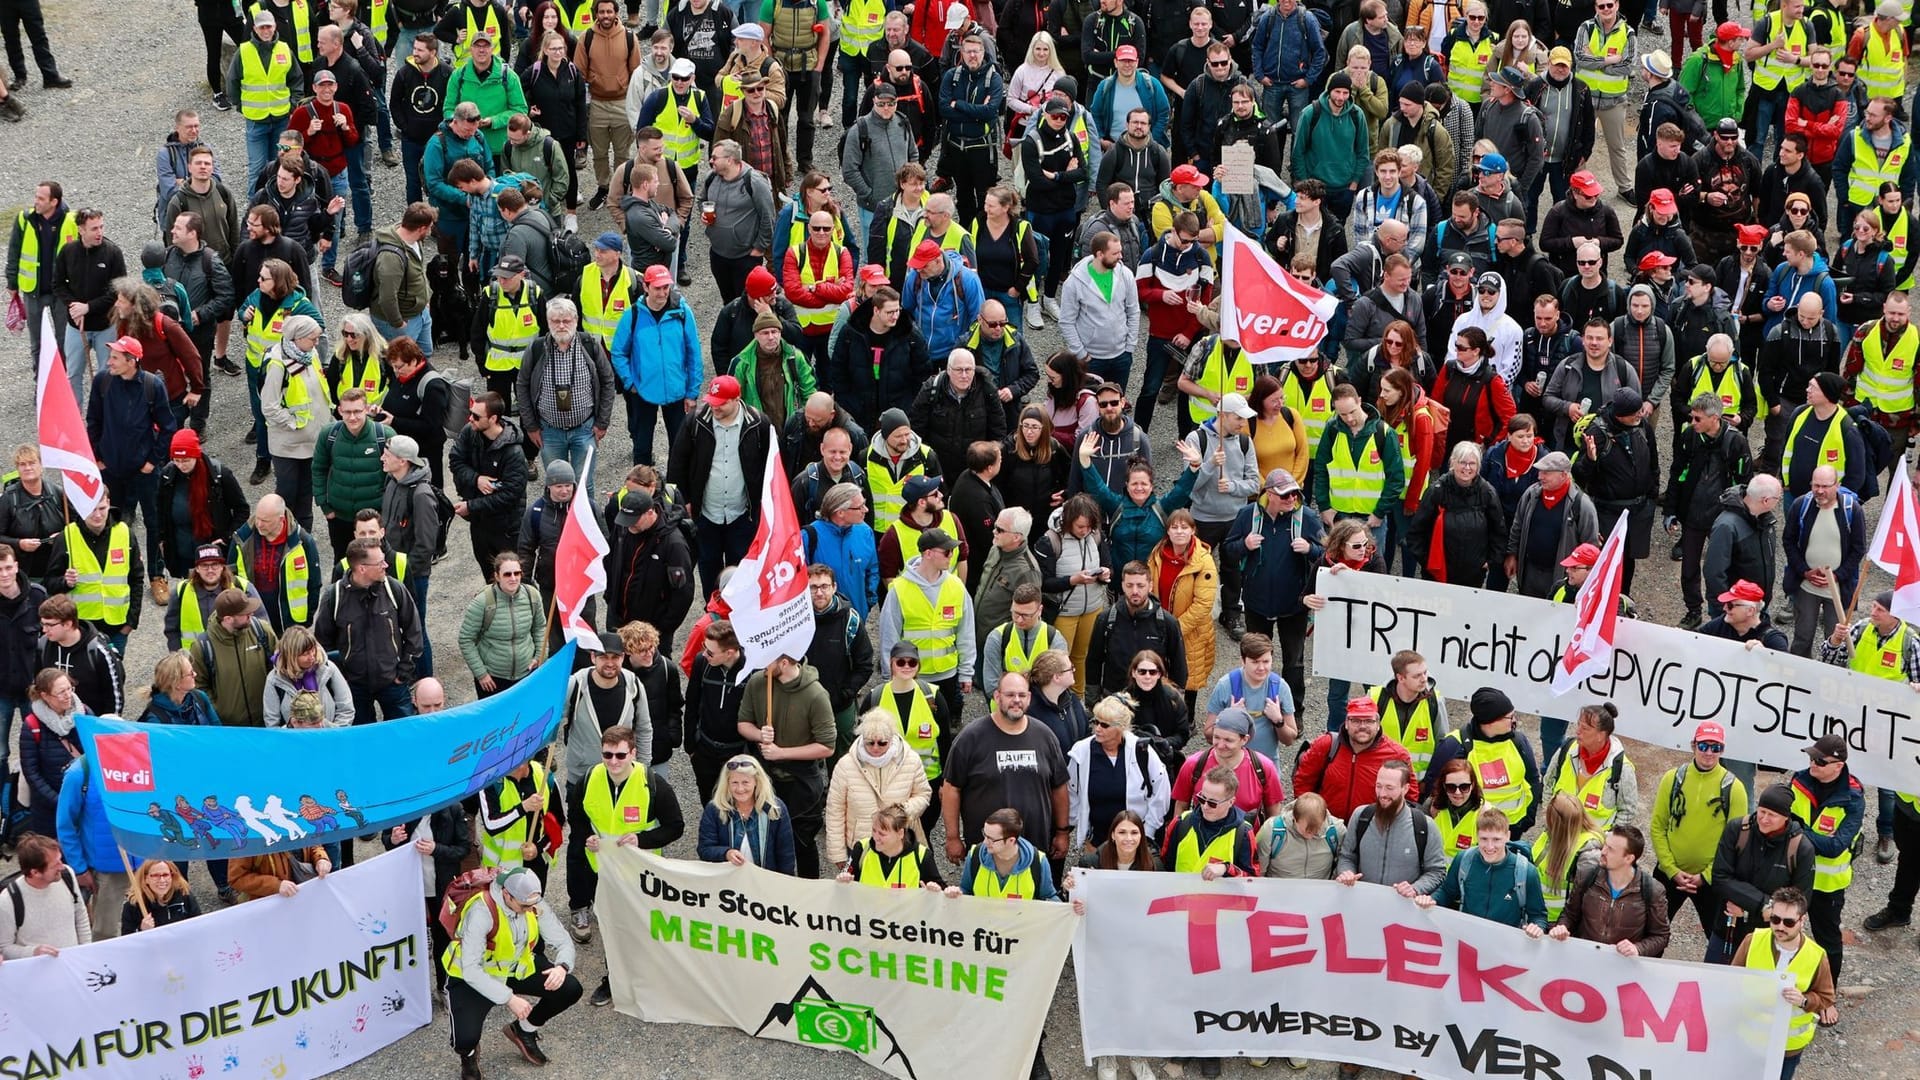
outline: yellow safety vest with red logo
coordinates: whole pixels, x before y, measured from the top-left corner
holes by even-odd
[[[310,586],[308,561],[303,545],[289,542],[283,555],[281,570],[281,588],[290,621],[304,625],[307,621]],[[249,553],[246,545],[239,545],[235,568],[237,584],[244,586],[250,584],[246,561]]]
[[[938,778],[942,771],[939,749],[940,726],[932,711],[929,699],[933,692],[931,688],[916,681],[917,692],[906,718],[899,715],[895,692],[888,686],[883,685],[878,694],[878,707],[896,721],[907,744],[919,754],[929,781]]]
[[[1810,987],[1826,955],[1825,950],[1808,935],[1803,934],[1798,951],[1788,962],[1787,971],[1792,977],[1795,988],[1803,993]],[[1778,968],[1774,954],[1772,930],[1762,927],[1750,935],[1746,967],[1772,973]],[[1817,1015],[1802,1008],[1795,1008],[1791,1014],[1785,1048],[1788,1053],[1800,1051],[1810,1044],[1815,1035]]]
[[[1455,855],[1473,848],[1477,841],[1477,818],[1479,807],[1465,810],[1457,810],[1445,804],[1445,795],[1443,791],[1439,795],[1443,808],[1432,816],[1432,820],[1445,842],[1444,850],[1449,861]]]
[[[1433,691],[1429,690],[1411,705],[1399,702],[1390,683],[1373,689],[1368,693],[1376,705],[1384,734],[1409,752],[1416,776],[1423,776],[1432,759],[1438,740]]]
[[[1194,380],[1201,386],[1210,390],[1216,390],[1223,395],[1227,393],[1250,394],[1255,377],[1252,365],[1244,350],[1237,350],[1232,361],[1227,361],[1224,354],[1224,342],[1216,337],[1199,379]],[[1196,424],[1203,423],[1217,414],[1218,406],[1212,401],[1197,395],[1188,395],[1189,416]]]
[[[1831,805],[1815,806],[1810,794],[1800,783],[1794,782],[1791,787],[1793,794],[1792,815],[1814,834],[1827,837],[1834,837],[1846,821],[1847,812],[1843,806]],[[1861,837],[1856,833],[1855,845],[1834,856],[1815,856],[1814,892],[1837,892],[1845,889],[1853,880],[1852,862]]]
[[[958,634],[968,597],[963,582],[949,572],[939,585],[937,602],[930,602],[918,581],[904,574],[895,578],[890,588],[898,603],[902,620],[902,640],[912,641],[920,649],[922,677],[938,680],[959,667]]]
[[[79,618],[117,627],[127,625],[131,599],[131,534],[126,522],[114,522],[109,529],[106,562],[103,566],[89,545],[85,543],[80,521],[70,521],[62,531],[69,567],[75,572],[77,580],[70,594],[76,605]]]
[[[657,824],[649,818],[650,789],[643,765],[637,765],[622,788],[617,802],[613,797],[606,767],[603,763],[594,767],[585,782],[582,797],[582,806],[594,834],[600,837],[603,845],[613,844],[620,836],[645,832]],[[587,856],[589,864],[595,871],[599,870],[599,853],[589,850]]]
[[[484,368],[491,372],[517,372],[521,367],[526,350],[539,335],[537,313],[541,297],[538,287],[529,282],[524,284],[518,299],[509,296],[504,289],[499,289],[494,298],[492,319],[489,327]]]
[[[1861,342],[1863,366],[1855,384],[1858,398],[1881,413],[1896,414],[1912,410],[1914,406],[1915,360],[1920,351],[1920,329],[1909,323],[1897,337],[1890,351],[1885,346],[1880,322],[1876,321]]]
[[[618,269],[611,288],[604,293],[602,275],[598,264],[590,264],[583,269],[579,289],[581,325],[584,329],[598,337],[603,345],[609,348],[621,317],[632,303],[634,279],[628,268],[623,265]]]
[[[1619,811],[1617,802],[1610,804],[1606,796],[1608,784],[1617,784],[1625,759],[1623,754],[1610,760],[1597,772],[1590,776],[1583,782],[1579,781],[1576,760],[1580,752],[1576,745],[1569,743],[1565,751],[1560,768],[1543,793],[1543,798],[1550,800],[1554,794],[1563,792],[1571,795],[1601,830],[1610,828]]]
[[[1373,434],[1355,435],[1343,423],[1335,433],[1331,458],[1328,469],[1328,509],[1347,514],[1370,515],[1376,511],[1385,489],[1385,470],[1380,455],[1380,442]],[[1354,455],[1355,447],[1365,445],[1358,461]]]
[[[1524,758],[1512,739],[1475,739],[1467,748],[1466,756],[1480,782],[1485,805],[1497,807],[1505,811],[1511,821],[1517,822],[1524,818],[1534,802],[1533,792],[1527,781]],[[1459,731],[1449,733],[1447,738],[1458,741],[1463,739]]]
[[[1833,468],[1840,473],[1845,473],[1845,453],[1844,430],[1851,421],[1843,411],[1836,410],[1828,423],[1828,428],[1821,442],[1816,466],[1825,465]],[[1809,417],[1814,415],[1813,406],[1802,406],[1792,421],[1782,458],[1781,475],[1786,477],[1791,472],[1796,442]]]
[[[340,375],[333,389],[333,399],[337,402],[348,389],[358,387],[365,392],[369,405],[378,406],[387,392],[381,359],[371,353],[358,362],[350,357],[343,362]]]
[[[1309,456],[1316,452],[1321,435],[1334,415],[1332,403],[1333,385],[1331,379],[1324,371],[1313,380],[1303,383],[1290,366],[1281,380],[1285,403],[1301,417],[1307,438]]]

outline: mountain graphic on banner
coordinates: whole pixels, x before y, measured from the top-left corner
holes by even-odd
[[[917,1079],[917,1074],[895,1035],[870,1006],[838,1002],[810,975],[791,999],[773,1006],[762,1024],[752,1033],[757,1039],[770,1027],[791,1028],[796,1040],[805,1044],[844,1049],[867,1058],[877,1047],[875,1034],[885,1037],[888,1052],[880,1061],[881,1066],[897,1058],[908,1077]]]

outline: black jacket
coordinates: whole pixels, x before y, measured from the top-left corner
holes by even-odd
[[[501,418],[501,433],[490,439],[471,425],[463,430],[448,457],[459,500],[467,503],[467,520],[474,529],[496,530],[506,535],[516,536],[525,506],[528,465],[522,446],[522,432],[509,418]],[[477,480],[483,476],[492,478],[495,489],[490,493],[481,492]]]
[[[868,434],[846,409],[836,404],[834,417],[827,428],[816,433],[808,428],[803,410],[796,410],[787,418],[781,433],[782,462],[790,481],[796,478],[809,465],[821,461],[821,442],[827,430],[837,427],[846,432],[855,451],[869,443]],[[801,519],[803,524],[809,519],[803,515]]]
[[[1598,199],[1592,207],[1584,209],[1577,206],[1571,193],[1567,198],[1556,204],[1548,211],[1541,224],[1539,243],[1541,249],[1567,279],[1577,275],[1573,238],[1590,237],[1599,243],[1605,259],[1624,245],[1624,235],[1617,215],[1604,197]]]
[[[40,637],[33,664],[34,672],[56,666],[68,673],[73,682],[76,697],[89,713],[96,716],[121,715],[125,705],[124,671],[119,655],[91,625],[83,621],[79,625],[80,637],[72,647],[61,646],[44,637]]]
[[[997,398],[997,388],[988,374],[976,371],[972,386],[958,399],[950,392],[947,372],[942,371],[920,387],[909,411],[913,429],[927,447],[945,463],[964,463],[967,445],[980,440],[999,442],[1006,434],[1005,412]]]
[[[88,304],[82,327],[89,333],[108,329],[115,300],[112,282],[128,273],[122,250],[112,240],[104,240],[98,247],[88,248],[81,242],[72,242],[59,249],[52,259],[53,294],[57,309],[54,313],[55,325],[63,328],[71,324],[66,316],[66,305],[75,301]],[[43,247],[42,254],[42,281],[46,280],[44,268],[48,260]]]
[[[395,376],[381,405],[387,416],[383,419],[396,433],[415,439],[428,462],[435,486],[442,486],[444,450],[447,439],[443,422],[448,408],[451,386],[446,378],[427,378],[434,370],[430,361],[408,381]]]
[[[1127,685],[1131,660],[1142,649],[1151,649],[1162,657],[1167,668],[1162,677],[1163,684],[1176,687],[1185,686],[1189,676],[1185,641],[1178,620],[1150,595],[1145,609],[1136,615],[1124,600],[1113,603],[1097,618],[1086,661],[1085,682],[1090,687],[1097,686],[1107,693],[1117,692]]]
[[[1015,433],[1002,442],[1000,469],[992,483],[1005,505],[1026,508],[1033,516],[1033,527],[1028,536],[1029,542],[1037,542],[1045,531],[1054,505],[1052,495],[1069,491],[1069,474],[1074,471],[1071,451],[1054,442],[1050,460],[1045,463],[1023,459],[1015,452],[1014,442],[1020,437]],[[1052,439],[1050,432],[1042,437]]]
[[[1445,555],[1445,582],[1478,588],[1484,581],[1488,565],[1504,558],[1508,536],[1507,522],[1500,499],[1486,479],[1477,477],[1472,485],[1463,487],[1448,472],[1434,477],[1408,527],[1407,542],[1429,578],[1442,580],[1428,564],[1435,524],[1442,521]]]
[[[1602,510],[1619,507],[1657,496],[1660,482],[1657,448],[1645,423],[1630,426],[1621,424],[1610,415],[1596,419],[1585,431],[1595,438],[1596,454],[1588,455],[1583,446],[1573,471],[1574,479]]]
[[[451,66],[444,61],[438,62],[430,73],[423,74],[408,56],[398,63],[390,86],[389,99],[391,119],[404,141],[424,145],[440,128],[445,116],[445,93],[451,74]]]
[[[1518,257],[1509,258],[1496,252],[1493,269],[1500,274],[1507,283],[1510,298],[1518,303],[1523,315],[1529,308],[1530,302],[1542,295],[1558,296],[1566,276],[1540,252],[1533,250],[1530,237],[1522,237],[1527,246]],[[1531,326],[1530,322],[1520,318],[1523,326]]]
[[[365,589],[355,584],[348,575],[328,586],[319,598],[313,630],[317,640],[334,658],[351,683],[372,690],[412,683],[425,634],[410,591],[390,576]]]
[[[39,605],[49,596],[44,587],[23,575],[19,579],[20,595],[11,599],[0,595],[0,695],[24,701],[30,683],[38,671],[32,662],[41,636],[38,618]]]
[[[571,59],[563,61],[557,73],[550,71],[542,58],[518,72],[529,110],[538,109],[531,117],[567,150],[585,141],[588,105],[586,81]]]
[[[1770,602],[1778,577],[1778,551],[1774,516],[1770,511],[1755,517],[1744,503],[1745,487],[1728,487],[1718,500],[1719,513],[1713,520],[1703,559],[1702,569],[1709,614],[1719,616],[1724,609],[1717,597],[1739,580],[1747,580],[1759,585]]]
[[[875,336],[871,329],[871,303],[863,302],[855,307],[835,342],[829,362],[827,384],[832,386],[837,401],[868,431],[874,431],[881,411],[912,401],[915,392],[935,370],[924,339],[918,332],[911,317],[903,313],[893,329],[884,335]],[[877,377],[874,363],[875,349],[880,349]],[[965,458],[948,458],[943,455],[957,465]]]
[[[634,671],[646,695],[654,730],[652,765],[658,766],[668,762],[674,750],[681,746],[684,705],[680,671],[665,656],[656,652],[654,662],[649,668],[636,670],[629,664],[628,670]]]
[[[834,711],[839,714],[854,705],[859,692],[875,675],[875,660],[872,643],[863,622],[843,595],[836,594],[827,611],[814,613],[815,628],[813,639],[807,651],[806,662],[818,671],[820,684],[826,688]]]
[[[975,591],[992,545],[993,525],[1001,510],[1012,504],[996,481],[990,485],[970,470],[954,475],[948,500],[948,509],[960,526],[963,540],[971,556],[967,563],[966,587],[971,596]],[[1044,528],[1043,517],[1036,515],[1034,537]],[[1002,459],[1003,476],[1009,453],[1003,450]],[[1067,453],[1056,448],[1056,461]],[[902,558],[910,557],[903,551]]]
[[[1710,530],[1723,507],[1722,494],[1730,487],[1743,486],[1751,473],[1752,465],[1750,451],[1745,436],[1724,421],[1717,435],[1709,437],[1689,428],[1676,437],[1665,502],[1665,514],[1696,530]]]
[[[713,409],[703,403],[687,420],[670,449],[667,480],[684,494],[685,504],[691,514],[698,514],[703,503],[705,487],[714,472],[712,466],[716,445]],[[771,423],[763,412],[742,403],[744,429],[740,435],[738,452],[745,483],[749,517],[758,520],[757,502],[761,496],[769,447],[774,437]]]
[[[1789,820],[1783,833],[1769,838],[1759,828],[1756,815],[1728,823],[1717,847],[1711,879],[1714,899],[1722,906],[1729,900],[1745,910],[1744,924],[1756,924],[1771,894],[1781,887],[1792,885],[1808,895],[1812,894],[1816,854],[1799,820]],[[1737,936],[1727,936],[1727,940],[1737,940]]]
[[[692,606],[696,592],[693,557],[684,536],[660,514],[659,519],[648,531],[638,533],[619,528],[609,537],[610,549],[606,559],[610,627],[635,620],[644,620],[656,626],[664,641],[671,641]]]
[[[246,521],[251,510],[242,486],[233,472],[216,458],[205,456],[201,467],[209,470],[208,511],[213,532],[212,537],[194,537],[196,543],[218,542],[229,543],[234,530]],[[176,485],[188,482],[188,477],[170,461],[159,472],[157,532],[163,553],[170,552],[174,537],[173,505]],[[195,553],[187,551],[170,554],[191,563]]]
[[[721,759],[745,750],[745,742],[740,738],[737,726],[737,715],[744,692],[744,681],[740,679],[740,662],[728,667],[712,667],[703,652],[695,656],[685,693],[684,735],[687,752]]]
[[[21,564],[22,575],[35,580],[46,578],[53,555],[52,539],[63,529],[66,518],[66,507],[63,488],[53,471],[44,472],[40,495],[30,495],[17,480],[9,481],[0,492],[0,542],[13,547]],[[34,552],[25,551],[19,542],[24,539],[37,539],[44,542]]]

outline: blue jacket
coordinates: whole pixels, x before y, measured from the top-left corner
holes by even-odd
[[[1547,928],[1545,902],[1538,870],[1528,856],[1525,846],[1516,841],[1509,843],[1507,856],[1498,864],[1489,865],[1476,847],[1461,852],[1454,857],[1439,887],[1432,895],[1437,905],[1516,928],[1529,924]]]
[[[1220,548],[1222,565],[1242,562],[1243,599],[1248,610],[1268,618],[1290,617],[1303,611],[1302,598],[1311,590],[1315,567],[1320,565],[1324,552],[1325,528],[1318,514],[1303,506],[1298,513],[1269,516],[1256,501],[1239,510]],[[1257,515],[1263,537],[1260,546],[1250,551],[1244,542],[1253,531]],[[1291,550],[1296,528],[1309,545],[1304,555]]]
[[[1844,812],[1844,818],[1830,836],[1815,829],[1813,821],[1803,821],[1805,834],[1819,857],[1835,858],[1851,850],[1859,837],[1866,813],[1864,790],[1858,779],[1843,767],[1841,775],[1830,785],[1823,784],[1813,777],[1809,768],[1793,772],[1790,783],[1793,790],[1807,798],[1816,821],[1824,808],[1836,808]]]
[[[940,78],[937,110],[946,125],[948,139],[955,141],[980,142],[988,139],[1005,103],[1004,83],[997,69],[991,63],[983,63],[978,72],[971,71],[960,63],[951,68]]]
[[[464,223],[467,219],[467,194],[446,180],[447,170],[460,158],[469,157],[478,162],[490,177],[494,174],[493,156],[482,129],[470,139],[462,140],[452,133],[449,120],[426,143],[421,162],[421,174],[428,198],[445,221]]]
[[[103,472],[110,476],[133,476],[150,463],[156,472],[168,463],[171,438],[177,426],[162,377],[142,369],[129,381],[104,370],[94,376],[87,403],[87,435],[104,465]]]
[[[1276,7],[1266,8],[1256,22],[1251,45],[1254,79],[1271,78],[1277,89],[1303,78],[1311,89],[1327,62],[1327,51],[1319,23],[1305,5],[1297,6],[1292,16],[1282,16]]]
[[[1842,553],[1839,565],[1833,568],[1835,581],[1843,595],[1853,595],[1868,545],[1868,533],[1864,514],[1855,493],[1843,487],[1838,490],[1837,514],[1841,532]],[[1786,560],[1781,590],[1789,594],[1800,586],[1809,568],[1806,559],[1808,532],[1813,522],[1816,510],[1813,496],[1810,492],[1795,499],[1786,513],[1782,545]]]
[[[743,837],[756,865],[776,873],[794,875],[797,871],[795,839],[791,816],[776,798],[777,814],[764,817],[758,813],[744,822]],[[725,863],[728,851],[737,847],[734,837],[734,825],[737,816],[731,809],[724,811],[710,801],[704,806],[698,828],[697,853],[702,862]]]
[[[948,354],[966,340],[978,318],[985,297],[978,274],[966,266],[957,252],[943,250],[948,272],[936,282],[924,282],[919,271],[909,270],[902,289],[902,312],[912,317],[923,336],[936,371],[943,370]]]
[[[206,691],[196,689],[189,692],[181,703],[177,705],[167,695],[155,693],[138,721],[144,723],[190,726],[221,726],[221,722]]]
[[[1160,80],[1150,77],[1143,68],[1137,73],[1135,81],[1141,104],[1151,115],[1151,139],[1162,146],[1169,144],[1168,131],[1172,115],[1170,99]],[[1096,133],[1103,139],[1116,140],[1124,133],[1126,116],[1113,114],[1117,74],[1101,80],[1094,91],[1089,110]],[[1097,163],[1089,166],[1091,173],[1097,172]]]
[[[86,775],[87,763],[85,756],[78,756],[67,766],[61,785],[57,809],[57,836],[65,861],[77,875],[95,871],[106,873],[129,873],[139,865],[140,860],[124,861],[110,827],[100,788]]]
[[[862,521],[844,528],[822,518],[808,524],[804,529],[807,560],[809,564],[817,562],[833,568],[840,594],[846,598],[860,619],[865,620],[870,610],[881,602],[881,591],[877,539],[871,526]]]
[[[1790,313],[1794,312],[1801,297],[1809,292],[1817,292],[1823,303],[1823,311],[1826,318],[1833,321],[1838,309],[1837,290],[1833,283],[1829,265],[1825,257],[1815,253],[1812,273],[1801,275],[1784,259],[1771,272],[1765,297],[1763,303],[1778,295],[1785,298],[1785,306],[1777,313],[1766,307],[1767,315],[1762,329],[1768,333]]]
[[[610,352],[610,360],[621,390],[638,393],[644,401],[658,406],[699,399],[703,381],[702,348],[694,314],[683,294],[671,293],[668,306],[656,316],[644,300],[630,305],[618,321]]]
[[[1103,514],[1115,565],[1122,566],[1134,561],[1145,562],[1153,549],[1166,535],[1165,516],[1173,511],[1189,505],[1192,486],[1198,474],[1195,470],[1183,469],[1171,489],[1143,505],[1112,489],[1094,466],[1078,466],[1079,478],[1084,492],[1093,498]]]
[[[1033,844],[1023,837],[1018,838],[1019,857],[1012,872],[1016,875],[1030,868],[1033,872],[1036,883],[1036,895],[1026,899],[1053,900],[1057,898],[1048,860],[1039,858]],[[981,850],[978,844],[969,849],[960,871],[958,884],[964,894],[973,895],[973,882],[981,867]]]

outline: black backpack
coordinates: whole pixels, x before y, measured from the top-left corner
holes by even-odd
[[[1896,456],[1894,443],[1885,427],[1873,419],[1873,409],[1863,404],[1848,409],[1848,414],[1859,431],[1867,450],[1870,461],[1861,490],[1855,493],[1862,503],[1881,494],[1879,474],[1891,468]]]
[[[14,924],[17,929],[26,917],[25,901],[21,879],[25,871],[17,871],[0,880],[0,889],[4,889],[11,901]],[[83,902],[83,896],[74,873],[70,866],[62,865],[61,878],[76,904]]]
[[[575,232],[565,232],[555,229],[548,240],[548,257],[553,286],[556,294],[568,291],[570,287],[578,282],[584,270],[593,261],[590,246]]]
[[[1432,828],[1431,820],[1425,813],[1410,805],[1406,808],[1414,811],[1416,856],[1418,863],[1424,866],[1425,857]],[[1353,841],[1355,853],[1359,852],[1359,846],[1374,818],[1377,807],[1369,804],[1358,812],[1353,825]]]
[[[370,308],[377,290],[377,261],[382,251],[389,251],[406,258],[406,252],[397,245],[382,240],[355,249],[348,257],[343,274],[341,295],[343,304],[349,309],[364,310]]]
[[[424,481],[432,494],[438,520],[436,529],[433,560],[437,562],[444,558],[448,551],[448,539],[452,523],[456,516],[454,505],[443,489],[429,480]]]

